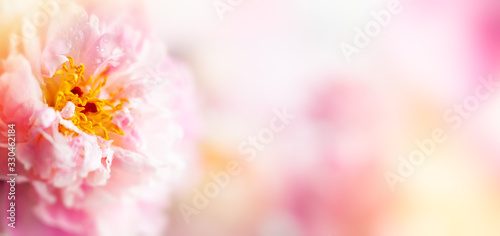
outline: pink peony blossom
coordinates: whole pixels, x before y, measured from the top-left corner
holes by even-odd
[[[81,7],[74,4],[61,6],[60,13],[52,17],[46,27],[38,28],[36,37],[24,39],[26,35],[20,35],[17,40],[12,40],[8,57],[2,60],[0,70],[0,144],[1,175],[3,179],[8,174],[6,136],[7,125],[14,123],[16,128],[17,217],[16,228],[5,228],[6,223],[0,226],[11,235],[159,235],[167,224],[162,213],[168,200],[168,181],[179,158],[173,145],[182,137],[185,127],[192,133],[193,127],[187,127],[193,113],[186,100],[191,94],[186,83],[181,82],[186,76],[184,69],[166,55],[166,51],[162,44],[143,30],[124,25],[119,21],[102,22],[97,16],[89,14]],[[6,197],[9,186],[3,181],[3,193]],[[2,209],[7,208],[9,203],[2,196]]]

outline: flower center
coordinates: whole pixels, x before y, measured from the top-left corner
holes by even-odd
[[[86,80],[84,76],[85,68],[83,64],[76,66],[72,58],[68,56],[69,62],[69,66],[65,63],[62,64],[62,68],[56,71],[52,77],[45,79],[47,87],[45,94],[45,98],[48,105],[54,107],[55,110],[62,111],[69,102],[75,104],[74,114],[68,118],[77,127],[81,130],[87,133],[97,135],[109,141],[108,131],[121,135],[125,134],[116,124],[112,123],[113,115],[115,112],[122,109],[124,102],[129,102],[125,99],[120,99],[118,102],[114,97],[116,93],[109,95],[107,99],[99,98],[102,88],[106,83],[107,78],[101,74],[96,80],[90,76]],[[76,133],[60,125],[58,130],[67,135]]]

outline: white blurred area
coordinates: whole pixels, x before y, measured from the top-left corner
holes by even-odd
[[[203,111],[204,127],[201,167],[204,173],[196,186],[187,187],[172,206],[171,235],[270,235],[345,236],[358,235],[395,236],[500,235],[498,177],[492,163],[498,164],[497,135],[496,122],[489,117],[498,117],[498,94],[487,100],[462,129],[449,134],[449,139],[394,192],[390,193],[382,173],[395,170],[399,163],[397,157],[406,155],[414,149],[413,140],[428,137],[434,127],[449,128],[442,120],[443,112],[471,91],[478,77],[486,72],[497,73],[498,67],[483,69],[478,61],[474,23],[491,1],[400,1],[403,8],[360,55],[354,55],[353,63],[347,63],[339,47],[342,41],[352,43],[356,26],[362,28],[371,20],[370,12],[384,9],[389,1],[362,0],[350,1],[324,0],[244,0],[220,20],[211,0],[185,0],[181,1],[147,1],[148,9],[156,30],[174,55],[187,62],[195,75]],[[187,225],[176,207],[180,203],[191,203],[191,188],[202,189],[210,181],[209,172],[220,170],[229,160],[242,160],[236,150],[239,143],[266,126],[273,109],[287,105],[298,117],[285,131],[276,135],[272,143],[251,163],[242,162],[243,173],[231,179],[232,183]]]

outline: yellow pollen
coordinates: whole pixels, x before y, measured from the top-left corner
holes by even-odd
[[[72,102],[75,106],[75,111],[73,116],[69,118],[76,127],[87,133],[97,135],[109,141],[108,131],[121,135],[125,134],[116,124],[112,123],[113,115],[115,112],[122,109],[124,102],[129,102],[125,99],[121,99],[113,103],[114,94],[111,94],[108,99],[102,99],[98,98],[102,88],[106,83],[107,79],[102,72],[96,80],[90,76],[86,80],[84,76],[85,68],[83,63],[76,67],[72,58],[68,56],[69,62],[69,66],[65,63],[62,64],[62,68],[57,70],[51,78],[45,78],[47,88],[45,92],[45,98],[48,105],[54,107],[55,110],[62,111],[68,102]],[[66,135],[77,135],[76,133],[60,125],[59,130]]]

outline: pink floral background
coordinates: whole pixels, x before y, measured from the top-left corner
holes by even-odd
[[[0,118],[1,232],[10,235],[106,235],[251,236],[439,236],[500,235],[500,138],[500,91],[496,90],[500,69],[500,3],[494,0],[433,1],[419,0],[399,0],[401,11],[348,63],[340,46],[344,42],[352,44],[358,28],[363,29],[373,18],[372,13],[386,9],[391,0],[233,0],[58,1],[0,0]],[[123,108],[113,114],[113,123],[122,129],[124,136],[110,132],[109,140],[87,132],[71,137],[62,133],[57,127],[73,127],[62,110],[53,109],[43,97],[53,95],[43,82],[69,61],[68,56],[85,65],[85,78],[102,75],[108,78],[98,98],[117,102],[121,99],[128,99]],[[8,226],[8,166],[7,123],[16,122],[16,229]],[[419,147],[416,143],[431,139],[436,129],[443,130],[447,141],[435,144],[432,154],[395,183],[388,180],[387,173],[401,174],[400,168]],[[490,94],[464,115],[457,126],[445,117],[458,106],[470,106],[468,98],[484,86],[486,77],[491,77]],[[25,24],[40,12],[45,12],[47,21],[29,30]]]

